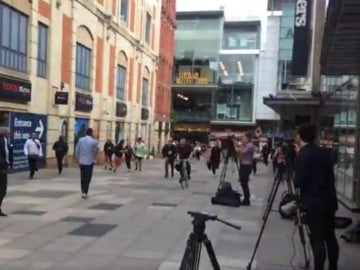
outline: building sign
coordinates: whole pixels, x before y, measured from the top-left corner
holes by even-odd
[[[306,76],[308,70],[309,52],[311,39],[310,38],[311,11],[312,1],[310,0],[296,0],[295,7],[295,14],[294,37],[293,49],[292,60],[292,75],[297,76]]]
[[[24,147],[26,140],[30,138],[32,133],[34,132],[38,133],[38,137],[41,143],[43,150],[43,154],[46,155],[47,126],[47,117],[43,115],[24,113],[10,112],[10,120],[11,142],[13,145],[13,169],[15,172],[28,170],[28,160],[24,153]],[[42,166],[44,165],[45,155],[39,165]]]
[[[200,77],[200,74],[197,72],[191,73],[193,72],[181,72],[179,76],[176,79],[176,84],[180,84],[184,85],[189,84],[201,85],[205,85],[208,84],[208,78],[204,77]]]
[[[68,103],[68,99],[69,93],[67,92],[63,92],[57,91],[55,94],[55,104],[58,105],[67,105]]]
[[[294,34],[294,27],[295,7],[294,2],[290,3],[284,3],[281,5],[281,9],[283,14],[281,17],[280,33],[279,48],[279,60],[284,61],[291,61],[292,59],[293,42]]]
[[[76,93],[75,102],[75,110],[78,111],[88,112],[92,111],[93,105],[93,100],[92,96],[88,95],[80,94],[81,93]]]
[[[116,116],[119,117],[126,117],[127,113],[127,105],[123,103],[117,102],[116,105]]]
[[[28,81],[20,80],[13,78],[6,77],[0,76],[0,100],[21,103],[25,103],[31,101],[31,83]]]
[[[149,118],[149,110],[145,108],[142,108],[141,111],[141,120],[148,120]]]

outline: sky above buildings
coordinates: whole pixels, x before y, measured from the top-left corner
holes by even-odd
[[[194,0],[177,0],[177,11],[196,11],[215,10],[219,10],[223,5],[226,20],[246,20],[244,19],[252,20],[262,18],[266,14],[267,6],[267,0]]]

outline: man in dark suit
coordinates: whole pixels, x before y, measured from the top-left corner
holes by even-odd
[[[329,270],[337,270],[337,266],[339,254],[339,248],[335,234],[335,213],[338,207],[333,168],[332,162],[328,153],[317,145],[315,143],[317,132],[316,126],[308,124],[303,124],[298,129],[298,136],[297,140],[300,148],[295,165],[295,186],[300,189],[300,195],[302,202],[302,206],[306,213],[306,221],[310,231],[310,239],[313,252],[314,262],[314,270],[324,270],[326,257],[328,257],[329,265]]]
[[[2,210],[1,206],[7,190],[7,179],[8,169],[12,167],[13,158],[12,149],[9,144],[9,139],[10,131],[8,127],[0,127],[0,216],[7,216]]]

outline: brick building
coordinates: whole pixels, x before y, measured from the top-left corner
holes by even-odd
[[[174,54],[174,38],[176,14],[176,0],[162,0],[161,15],[160,36],[159,60],[157,78],[157,84],[155,96],[154,121],[155,119],[155,136],[154,141],[157,141],[157,150],[159,151],[169,135],[170,126],[171,93],[173,60]]]
[[[160,29],[161,1],[145,0],[0,0],[0,125],[9,125],[12,136],[11,141],[14,145],[15,170],[27,169],[27,161],[21,152],[24,142],[31,132],[38,131],[45,150],[48,164],[55,159],[51,146],[61,133],[68,140],[70,160],[77,142],[88,126],[93,127],[102,145],[108,139],[115,141],[123,139],[133,144],[136,137],[141,136],[150,147],[154,146],[154,108]]]

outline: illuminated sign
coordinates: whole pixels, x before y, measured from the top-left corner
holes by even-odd
[[[191,84],[200,85],[204,85],[208,84],[208,78],[204,77],[200,77],[200,74],[197,72],[194,73],[190,72],[184,72],[180,73],[179,77],[176,78],[176,84]]]

